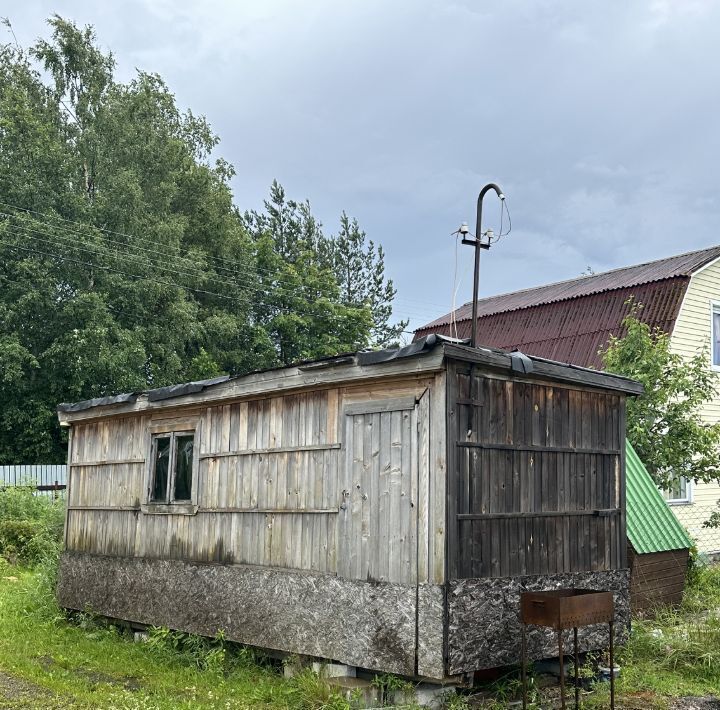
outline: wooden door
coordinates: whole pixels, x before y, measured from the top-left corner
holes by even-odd
[[[338,575],[348,578],[417,585],[418,539],[418,407],[415,397],[411,397],[387,399],[346,405],[344,412],[345,483],[339,525]]]

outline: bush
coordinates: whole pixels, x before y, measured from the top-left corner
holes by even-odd
[[[10,562],[34,566],[57,558],[63,534],[65,505],[63,499],[53,500],[44,496],[36,495],[32,487],[9,487],[0,491],[0,555]]]
[[[40,526],[36,521],[7,519],[5,520],[0,520],[0,551],[5,558],[12,563],[16,563],[19,561],[27,562],[28,546],[30,542],[40,531]]]

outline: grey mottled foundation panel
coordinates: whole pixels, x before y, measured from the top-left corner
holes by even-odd
[[[443,653],[444,591],[443,586],[431,585],[420,585],[418,589],[418,675],[436,679],[445,678]]]
[[[448,595],[448,675],[519,663],[521,650],[520,595],[522,591],[546,590],[569,587],[614,591],[617,640],[622,642],[629,627],[630,616],[629,603],[629,570],[594,572],[513,578],[469,579],[450,581]],[[551,630],[528,626],[528,658],[537,659],[557,656],[557,635]],[[579,631],[580,650],[602,649],[607,647],[609,639],[608,624],[585,627]],[[563,638],[569,651],[572,631]]]
[[[58,594],[60,605],[80,610],[89,607],[104,616],[207,635],[223,630],[227,638],[256,646],[305,655],[322,657],[370,669],[409,675],[415,673],[416,613],[416,588],[397,584],[364,582],[298,571],[234,565],[197,564],[180,561],[121,558],[66,552],[61,560]],[[421,617],[426,623],[426,631],[420,635],[422,667],[433,673],[442,669],[442,601],[432,589],[426,587],[421,594]]]

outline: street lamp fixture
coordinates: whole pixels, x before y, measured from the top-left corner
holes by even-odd
[[[475,247],[475,252],[471,333],[471,347],[477,347],[477,317],[480,261],[480,249],[488,250],[496,238],[492,230],[488,229],[484,234],[482,230],[482,212],[483,200],[487,192],[493,190],[501,201],[505,202],[505,196],[499,186],[494,183],[487,183],[480,192],[477,201],[477,210],[476,229],[474,237],[470,235],[466,222],[458,230],[462,237],[462,243]]]

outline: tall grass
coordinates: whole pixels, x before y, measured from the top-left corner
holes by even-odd
[[[325,680],[308,671],[286,681],[279,667],[252,649],[227,641],[221,633],[213,639],[160,628],[150,630],[147,643],[137,644],[120,628],[89,613],[66,615],[56,602],[55,591],[65,512],[64,500],[35,495],[30,487],[0,489],[0,668],[42,686],[61,697],[69,697],[77,707],[228,708],[297,708],[301,710],[349,710],[350,706]],[[128,679],[141,688],[125,688]]]
[[[720,566],[700,566],[691,572],[682,604],[676,609],[660,609],[652,619],[634,619],[631,635],[625,648],[620,651],[619,658],[623,668],[621,684],[625,689],[637,691],[647,690],[670,696],[686,694],[691,695],[720,694]]]

